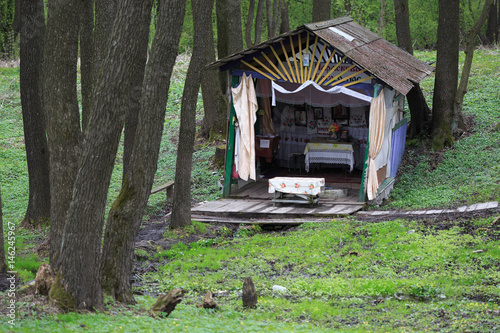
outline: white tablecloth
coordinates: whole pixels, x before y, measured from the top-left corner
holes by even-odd
[[[340,164],[347,164],[350,168],[350,173],[353,169],[354,161],[354,150],[351,143],[343,143],[323,141],[313,141],[307,144],[304,152],[305,156],[305,168],[306,172],[309,172],[309,167],[311,163]]]
[[[269,180],[269,193],[279,192],[297,194],[302,194],[315,195],[320,194],[325,185],[325,178],[316,178],[282,177],[276,177]]]

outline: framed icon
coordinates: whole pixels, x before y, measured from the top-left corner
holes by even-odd
[[[317,121],[317,119],[323,119],[323,117],[324,119],[323,108],[314,108],[314,117]]]
[[[307,114],[306,110],[295,110],[295,125],[302,126],[306,126],[307,124]]]

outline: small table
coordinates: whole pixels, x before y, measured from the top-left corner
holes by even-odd
[[[343,164],[350,166],[350,173],[353,169],[354,161],[354,151],[352,143],[339,142],[326,139],[316,139],[307,143],[304,153],[305,157],[305,168],[306,172],[309,172],[309,167],[311,163]]]
[[[319,196],[324,190],[325,182],[325,178],[310,178],[288,177],[276,177],[269,180],[269,193],[273,193],[273,205],[275,208],[276,202],[285,203],[314,204],[319,203]],[[290,193],[293,196],[285,196]]]

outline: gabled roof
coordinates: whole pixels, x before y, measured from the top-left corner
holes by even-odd
[[[308,49],[320,63],[326,58],[330,61],[336,52],[337,61],[346,60],[373,75],[364,80],[375,77],[405,95],[411,90],[414,82],[418,83],[427,76],[433,72],[434,68],[380,37],[376,34],[356,23],[349,17],[342,17],[336,19],[304,25],[292,31],[275,37],[242,51],[223,58],[207,66],[209,68],[218,68],[224,70],[238,68],[256,71],[273,80],[295,82],[301,83],[300,78],[304,81],[318,73],[310,74],[314,69],[305,69],[305,73],[300,73],[302,66],[302,51]],[[321,44],[325,46],[326,53],[320,55]],[[330,85],[340,84],[340,80],[330,80]],[[342,85],[351,85],[355,82],[347,84],[345,80]],[[288,63],[290,55],[294,59]]]

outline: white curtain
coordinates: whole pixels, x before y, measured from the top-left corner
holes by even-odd
[[[256,180],[255,160],[255,144],[254,125],[256,121],[256,114],[258,107],[256,95],[252,77],[244,74],[239,85],[232,89],[233,103],[238,120],[241,138],[239,147],[238,158],[238,173],[241,178],[246,181],[250,178],[250,179]]]
[[[386,113],[385,106],[384,93],[382,89],[379,95],[373,99],[370,108],[369,131],[369,165],[368,176],[367,191],[368,199],[371,200],[375,199],[378,186],[378,180],[375,159],[381,150],[383,144],[385,124],[386,119],[385,118]]]
[[[301,104],[306,103],[313,106],[322,107],[332,107],[340,104],[351,107],[369,105],[372,99],[371,97],[342,86],[336,86],[329,89],[325,89],[312,81],[307,81],[300,85],[292,83],[281,83],[279,84],[273,81],[272,84],[272,105],[276,106],[276,100],[284,103],[293,104]]]

